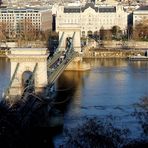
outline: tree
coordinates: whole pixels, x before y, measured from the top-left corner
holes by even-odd
[[[111,30],[106,30],[102,27],[100,30],[100,39],[103,40],[110,40],[112,38],[112,34]]]
[[[6,40],[6,33],[7,23],[5,22],[0,22],[0,40],[3,41],[1,40]]]
[[[134,39],[139,40],[148,40],[148,19],[145,19],[141,20],[141,22],[136,24],[134,30],[133,35]]]
[[[119,26],[113,26],[111,30],[113,37],[119,39],[117,38],[121,38],[120,37],[122,33],[122,32]]]
[[[42,33],[45,35],[45,39],[44,39],[46,42],[48,47],[51,49],[55,50],[56,47],[57,49],[58,44],[58,40],[59,38],[58,33],[54,32],[50,30],[48,30]]]
[[[22,44],[26,46],[28,46],[28,42],[30,41],[34,41],[38,39],[39,37],[39,32],[38,28],[35,28],[37,27],[33,25],[32,20],[28,19],[23,19],[25,20],[20,20],[17,25],[16,28],[17,37],[18,41],[18,46],[22,46]]]
[[[104,36],[105,40],[111,40],[112,38],[112,34],[111,30],[105,30],[105,32]]]
[[[22,20],[24,21],[19,23],[22,23],[23,26],[22,35],[23,36],[25,40],[31,40],[29,41],[34,40],[36,40],[38,33],[39,32],[38,29],[36,29],[31,20],[27,19],[24,19],[26,20]]]
[[[100,39],[103,40],[104,40],[105,31],[103,27],[101,27],[100,32]]]
[[[127,39],[131,39],[133,36],[133,30],[134,32],[133,27],[132,25],[129,25],[127,29]]]

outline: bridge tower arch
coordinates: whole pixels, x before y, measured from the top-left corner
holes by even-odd
[[[57,32],[59,32],[59,43],[58,50],[60,51],[64,51],[66,48],[66,42],[68,38],[72,38],[72,46],[74,51],[78,53],[77,57],[74,58],[66,68],[66,70],[83,71],[90,69],[90,65],[87,64],[83,62],[82,54],[83,54],[81,47],[81,30],[80,25],[79,23],[75,24],[68,23],[64,23],[62,24],[61,22],[60,26],[57,26]]]
[[[67,38],[73,38],[73,47],[75,51],[81,53],[81,43],[80,36],[81,30],[80,32],[80,27],[81,26],[77,25],[72,24],[74,25],[67,25],[69,24],[64,25],[62,24],[61,26],[57,28],[57,30],[59,33],[59,40],[60,38],[59,44],[60,44],[59,46],[59,50],[64,51],[66,48],[66,42]]]
[[[38,92],[42,90],[48,84],[47,71],[47,56],[48,58],[47,49],[45,48],[12,48],[9,53],[8,56],[10,60],[11,67],[10,82],[8,90],[10,96],[22,95],[22,94],[24,90],[22,89],[24,89],[22,81],[24,72],[28,71],[31,72],[32,72],[33,78],[33,83],[35,91],[36,92]]]

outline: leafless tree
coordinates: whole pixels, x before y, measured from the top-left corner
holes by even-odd
[[[5,40],[6,42],[6,30],[7,26],[6,22],[0,22],[0,41]]]
[[[141,20],[141,22],[136,24],[136,25],[133,32],[133,36],[135,40],[148,40],[148,19],[145,19]]]

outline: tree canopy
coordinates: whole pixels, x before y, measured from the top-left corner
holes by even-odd
[[[139,40],[148,40],[148,19],[145,19],[141,20],[141,22],[137,23],[135,26],[133,35],[134,39]]]

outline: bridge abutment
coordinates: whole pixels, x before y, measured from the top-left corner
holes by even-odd
[[[90,64],[83,62],[83,61],[82,57],[77,57],[72,61],[70,62],[68,66],[67,66],[65,70],[70,71],[83,71],[90,70]]]

